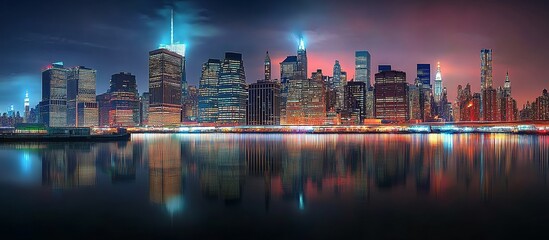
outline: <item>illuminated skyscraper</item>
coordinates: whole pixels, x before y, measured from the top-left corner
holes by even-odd
[[[170,44],[162,44],[158,47],[161,49],[166,49],[172,52],[174,52],[180,55],[181,55],[182,59],[181,68],[181,99],[182,103],[184,99],[187,95],[187,87],[188,85],[186,79],[186,45],[182,43],[178,42],[174,42],[174,12],[172,8],[171,13],[171,19]]]
[[[509,78],[509,72],[507,71],[505,80],[504,85],[504,96],[511,96],[511,82]]]
[[[140,126],[147,126],[148,124],[149,116],[150,96],[149,92],[144,92],[140,98]]]
[[[392,71],[385,71],[375,74],[374,101],[375,110],[374,111],[376,118],[397,121],[405,121],[409,119],[409,107],[406,78],[406,72]]]
[[[111,95],[110,100],[111,107],[109,113],[109,126],[127,127],[138,126],[140,122],[140,117],[139,96],[135,76],[130,73],[121,72],[111,76],[109,94]]]
[[[372,87],[371,82],[371,57],[369,52],[367,51],[356,51],[355,54],[355,77],[354,81],[362,82],[366,83],[368,88]]]
[[[430,88],[430,64],[417,64],[417,77],[422,84],[423,88]]]
[[[244,67],[242,58],[242,54],[239,53],[225,52],[225,58],[222,64],[219,80],[218,89],[218,116],[217,123],[227,125],[242,125],[246,124],[246,119],[247,101],[248,95]]]
[[[342,82],[341,71],[341,66],[338,60],[336,60],[333,69],[333,89],[332,89],[335,93],[336,110],[339,111],[343,110],[344,106],[345,96],[344,98],[345,88],[346,82]]]
[[[95,70],[81,66],[70,69],[68,73],[67,88],[67,125],[77,127],[89,127],[98,125],[98,109],[96,99],[96,70]]]
[[[28,91],[26,91],[24,101],[24,121],[25,123],[29,122],[30,106],[30,101]]]
[[[492,73],[492,49],[482,49],[481,52],[480,56],[481,60],[481,92],[488,88],[488,87],[492,87],[493,82]]]
[[[67,83],[68,69],[64,68],[63,62],[57,62],[47,67],[42,73],[42,100],[40,103],[40,122],[50,127],[63,127],[67,125]]]
[[[248,91],[249,90],[247,118],[247,125],[280,125],[280,84],[277,82],[263,80],[256,83],[250,84]]]
[[[440,66],[440,62],[437,63],[437,69],[434,84],[434,95],[435,103],[438,104],[439,104],[442,98],[443,90],[442,83],[442,79]]]
[[[188,87],[188,94],[183,103],[182,108],[182,121],[185,122],[197,122],[198,114],[198,90],[196,86],[191,85],[189,86]]]
[[[297,58],[297,78],[300,79],[307,79],[308,72],[307,61],[307,54],[303,37],[300,37],[298,45]]]
[[[267,50],[264,64],[264,80],[267,81],[271,81],[272,77],[271,66],[271,60],[268,52]]]
[[[497,90],[491,87],[488,87],[482,91],[482,98],[483,120],[486,121],[500,121],[501,118],[499,114],[499,106],[498,101]]]
[[[217,121],[218,113],[218,85],[221,68],[221,61],[217,59],[210,59],[205,63],[203,64],[201,76],[199,84],[198,109],[198,122],[203,123],[214,123]]]
[[[342,122],[352,125],[362,124],[366,116],[366,98],[365,100],[367,88],[366,82],[358,81],[350,81],[345,85],[344,102],[344,110],[342,114]]]
[[[179,125],[180,121],[181,105],[181,88],[182,66],[183,60],[182,56],[175,52],[170,51],[166,49],[159,49],[149,52],[149,91],[150,95],[149,118],[148,126],[160,126]]]

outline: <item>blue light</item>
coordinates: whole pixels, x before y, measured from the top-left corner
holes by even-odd
[[[304,209],[304,202],[303,195],[301,192],[299,195],[299,209],[302,210]]]
[[[29,153],[25,151],[23,154],[21,162],[21,168],[23,173],[29,173],[31,168],[30,154]]]

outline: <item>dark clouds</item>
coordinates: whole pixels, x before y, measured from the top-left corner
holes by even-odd
[[[547,5],[542,1],[351,1],[304,0],[253,1],[237,0],[215,1],[210,0],[192,1],[77,1],[4,1],[0,10],[1,27],[0,50],[2,56],[0,60],[0,113],[11,103],[21,110],[25,89],[30,91],[33,105],[40,100],[40,69],[51,62],[63,61],[69,66],[84,65],[98,70],[98,94],[106,91],[111,74],[121,71],[129,71],[137,76],[140,92],[147,89],[148,68],[147,53],[169,39],[169,8],[176,9],[176,39],[187,43],[188,80],[192,84],[198,84],[201,64],[209,58],[222,58],[224,51],[243,52],[248,82],[252,82],[261,77],[261,66],[265,51],[269,50],[274,62],[279,63],[286,55],[295,54],[297,33],[305,33],[310,62],[309,71],[321,68],[330,75],[335,58],[340,60],[344,69],[353,76],[353,54],[355,50],[366,49],[372,53],[373,67],[383,63],[393,64],[394,68],[407,71],[410,83],[415,75],[415,64],[441,61],[444,81],[451,97],[455,97],[456,85],[470,83],[478,91],[479,85],[479,52],[481,48],[494,48],[494,81],[497,86],[502,84],[506,69],[510,70],[514,93],[521,104],[538,96],[543,88],[548,88],[547,70],[549,51],[546,45],[549,35]],[[278,77],[278,63],[274,65],[274,74]]]

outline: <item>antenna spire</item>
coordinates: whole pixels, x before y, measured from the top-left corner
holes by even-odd
[[[172,7],[171,12],[171,42],[172,46],[174,42],[173,38],[174,40],[174,12]]]

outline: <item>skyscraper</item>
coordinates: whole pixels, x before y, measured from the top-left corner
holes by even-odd
[[[280,125],[280,84],[277,82],[263,80],[249,85],[248,93],[247,125]]]
[[[307,79],[308,72],[307,59],[307,54],[303,37],[300,37],[298,46],[297,57],[297,78],[300,79]]]
[[[220,74],[218,88],[218,111],[219,113],[217,123],[227,125],[242,125],[246,124],[246,119],[247,101],[248,95],[244,67],[242,58],[242,54],[238,53],[227,52],[223,61]]]
[[[342,122],[352,125],[361,124],[363,123],[366,116],[366,104],[365,100],[367,88],[366,82],[360,81],[351,81],[346,84],[345,88],[344,99],[344,110],[342,116]]]
[[[504,96],[511,96],[511,82],[509,78],[509,72],[507,71],[505,80],[504,85]]]
[[[434,84],[434,99],[436,104],[438,105],[440,102],[442,98],[443,91],[442,82],[442,78],[440,66],[440,62],[437,63],[437,69]]]
[[[172,52],[174,52],[182,56],[181,67],[181,103],[182,105],[184,99],[187,95],[187,88],[188,86],[186,78],[186,45],[178,41],[174,43],[174,12],[172,8],[171,13],[171,19],[170,17],[171,23],[170,40],[170,44],[162,44],[158,47],[161,49],[166,49]]]
[[[218,85],[221,68],[221,61],[217,59],[209,59],[202,67],[201,76],[199,84],[198,109],[198,122],[203,123],[214,123],[217,121],[218,113]]]
[[[336,60],[333,69],[333,85],[334,85],[332,90],[335,92],[335,106],[337,111],[343,110],[345,97],[344,99],[345,87],[346,83],[342,81],[342,74],[341,66],[338,60]]]
[[[149,118],[148,124],[151,126],[170,126],[179,125],[180,121],[181,105],[181,89],[182,67],[183,60],[182,56],[175,52],[170,51],[166,49],[158,49],[149,52],[149,91],[150,95]]]
[[[417,77],[422,84],[423,87],[426,88],[430,88],[430,64],[417,64]]]
[[[481,92],[488,88],[488,87],[492,87],[493,80],[492,75],[492,49],[482,49],[481,52],[480,56],[481,62]]]
[[[110,100],[112,95],[108,92],[104,93],[96,96],[96,101],[98,105],[98,126],[104,127],[108,127],[110,123],[109,122],[109,117],[110,111],[112,107]]]
[[[271,60],[268,52],[267,50],[264,64],[264,80],[267,81],[271,81],[272,77],[271,66]]]
[[[110,88],[109,90],[111,107],[109,113],[109,125],[112,126],[127,127],[138,126],[140,123],[140,110],[139,95],[135,76],[130,73],[124,72],[111,75]]]
[[[89,127],[98,125],[98,109],[96,99],[96,70],[87,67],[79,66],[70,69],[68,73],[67,88],[67,125],[77,127]]]
[[[188,86],[188,94],[183,103],[182,108],[182,121],[185,122],[196,122],[198,117],[198,90],[196,86],[190,85],[192,86]]]
[[[371,57],[369,52],[367,51],[356,51],[355,54],[355,77],[354,81],[363,82],[365,82],[368,88],[372,87],[371,82]]]
[[[375,74],[374,101],[375,110],[374,111],[376,118],[397,121],[405,121],[409,119],[409,107],[406,78],[406,73],[404,72],[390,70],[392,71],[385,71]]]
[[[30,100],[29,96],[28,91],[26,91],[24,101],[24,122],[27,123],[29,122],[30,106]]]
[[[140,98],[140,126],[148,126],[149,114],[150,99],[150,95],[149,92],[144,92]]]
[[[42,100],[40,103],[40,122],[50,127],[63,127],[67,125],[67,83],[68,69],[64,68],[63,62],[59,62],[49,65],[42,73]]]
[[[281,120],[281,124],[286,124],[286,115],[287,117],[286,110],[287,102],[289,91],[290,80],[293,80],[297,78],[297,56],[287,56],[285,60],[280,63],[280,73],[281,89],[280,102]]]

